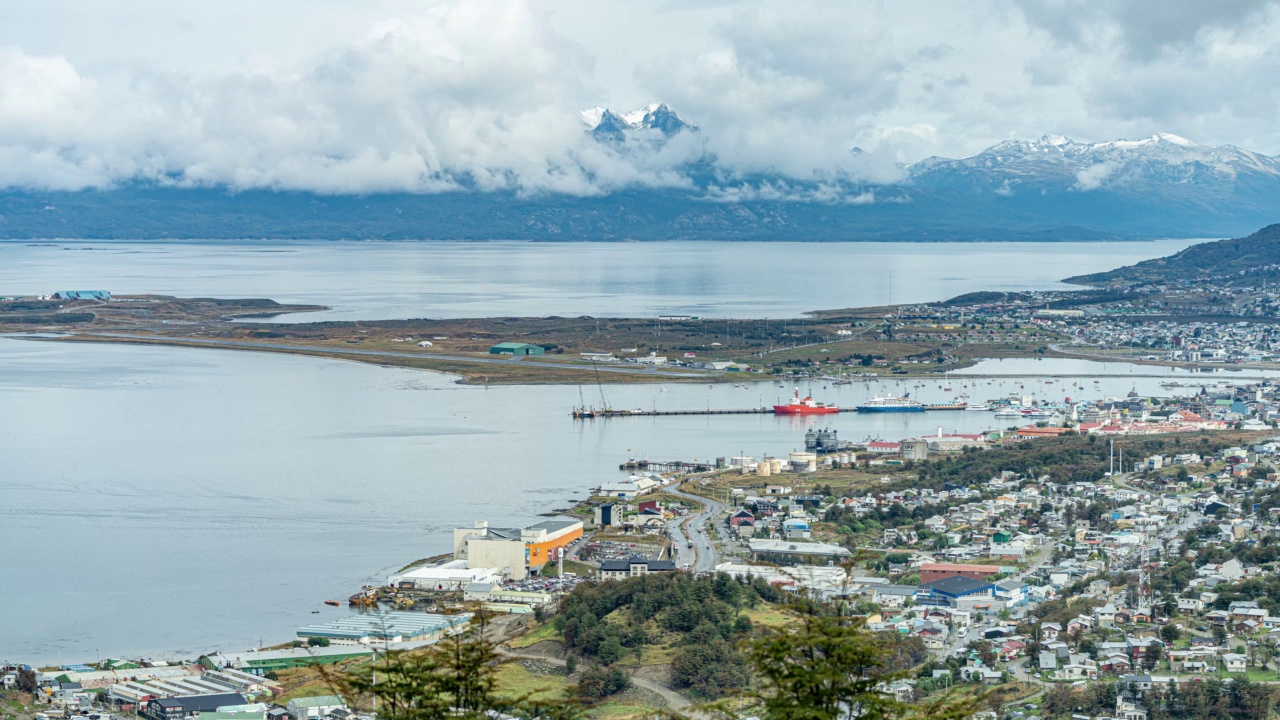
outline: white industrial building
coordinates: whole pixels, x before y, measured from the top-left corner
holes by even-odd
[[[473,583],[501,583],[501,573],[494,567],[470,567],[468,560],[455,560],[438,565],[423,566],[390,576],[387,584],[398,589],[408,587],[421,590],[458,591]]]

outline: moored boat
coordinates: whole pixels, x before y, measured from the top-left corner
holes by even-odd
[[[855,407],[860,413],[867,412],[922,412],[926,409],[925,405],[911,399],[907,396],[901,397],[875,397]]]
[[[810,395],[801,399],[797,389],[793,398],[788,404],[773,405],[775,414],[801,415],[814,414],[831,414],[840,412],[838,406],[825,404],[814,400]]]

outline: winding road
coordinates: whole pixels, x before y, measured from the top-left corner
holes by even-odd
[[[719,563],[719,556],[707,532],[707,521],[723,512],[723,504],[705,497],[691,494],[672,488],[665,488],[666,493],[703,505],[703,511],[684,519],[673,521],[667,525],[672,539],[683,550],[688,548],[688,544],[692,541],[696,555],[692,570],[697,573],[712,572]]]

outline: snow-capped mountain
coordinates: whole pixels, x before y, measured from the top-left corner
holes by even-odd
[[[253,190],[138,184],[84,192],[0,191],[0,237],[171,238],[263,237],[422,238],[425,232],[442,239],[546,239],[961,240],[1064,240],[1172,237],[1238,237],[1280,220],[1280,159],[1229,146],[1209,147],[1163,132],[1142,140],[1081,143],[1050,134],[1033,141],[1007,140],[963,159],[933,157],[902,167],[855,148],[826,168],[798,177],[760,168],[747,174],[720,160],[711,137],[683,135],[700,130],[664,104],[657,103],[622,114],[603,107],[581,112],[583,128],[617,164],[634,163],[647,180],[616,180],[579,192],[492,190],[465,173],[448,174],[454,193],[411,192],[351,195]],[[667,143],[677,137],[696,141]]]
[[[1148,138],[1092,143],[1079,143],[1059,135],[1046,135],[1035,141],[1010,140],[999,143],[974,156],[962,159],[928,158],[908,167],[908,176],[915,185],[925,187],[973,190],[989,189],[1010,195],[1021,190],[1048,191],[1087,191],[1158,186],[1189,186],[1208,187],[1230,185],[1251,180],[1274,180],[1280,177],[1280,159],[1229,146],[1213,147],[1203,146],[1173,134],[1157,133]]]
[[[667,136],[671,136],[683,130],[697,131],[697,126],[683,119],[665,103],[653,103],[643,108],[623,113],[617,113],[607,108],[595,107],[580,113],[584,125],[595,137],[608,137],[619,136],[629,131],[642,130],[656,130]]]

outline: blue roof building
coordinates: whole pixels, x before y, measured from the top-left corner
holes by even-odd
[[[53,294],[52,298],[58,300],[91,300],[102,301],[111,299],[111,294],[109,291],[93,290],[79,290],[77,291],[58,291]]]
[[[921,585],[916,596],[917,602],[924,605],[947,606],[953,606],[962,598],[971,598],[994,597],[996,593],[996,585],[987,581],[977,580],[962,576],[954,576]]]

